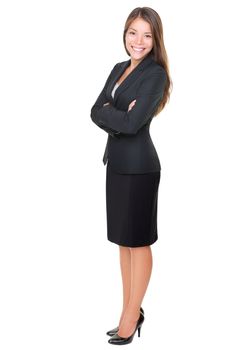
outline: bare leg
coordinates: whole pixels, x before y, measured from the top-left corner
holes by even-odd
[[[135,329],[137,320],[138,320],[140,313],[140,307],[147,289],[151,275],[153,262],[152,254],[150,245],[144,247],[130,248],[131,256],[131,281],[130,296],[128,304],[125,310],[123,318],[119,328],[118,335],[122,337],[127,337],[131,335]]]
[[[123,291],[123,307],[120,319],[119,324],[120,325],[124,315],[124,313],[129,302],[130,295],[131,281],[131,255],[130,248],[122,246],[119,246],[120,263],[122,279]]]

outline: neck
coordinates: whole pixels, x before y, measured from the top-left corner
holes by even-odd
[[[143,60],[137,61],[139,60],[135,60],[131,58],[131,62],[129,68],[130,68],[130,72],[131,71],[136,68],[136,66]]]
[[[139,64],[147,57],[152,53],[150,51],[149,54],[146,55],[146,56],[139,60],[136,60],[131,57],[131,62],[129,67],[130,71],[131,71],[136,68],[138,64]]]

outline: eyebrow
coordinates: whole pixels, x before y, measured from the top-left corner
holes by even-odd
[[[129,29],[133,29],[134,31],[138,31],[134,29],[135,28],[129,27]],[[151,32],[145,32],[146,35],[146,33],[153,34]]]

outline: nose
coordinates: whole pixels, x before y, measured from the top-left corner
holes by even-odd
[[[141,36],[137,36],[136,42],[137,44],[141,44],[143,41],[143,37]]]

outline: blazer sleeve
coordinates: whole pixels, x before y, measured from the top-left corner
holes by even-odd
[[[101,127],[111,128],[112,132],[116,133],[129,134],[135,134],[139,131],[142,126],[146,124],[151,117],[155,111],[163,95],[167,79],[166,72],[163,68],[159,66],[156,71],[151,74],[146,76],[142,81],[139,87],[135,98],[136,102],[132,109],[128,112],[129,111],[120,110],[110,104],[110,105],[103,106],[99,105],[95,107],[93,115],[94,122]],[[105,103],[103,98],[102,97],[101,102]]]
[[[104,104],[108,102],[108,100],[106,96],[106,89],[109,82],[115,69],[119,64],[118,62],[113,68],[108,77],[101,92],[98,97],[96,101],[91,109],[91,118],[94,123],[98,126],[104,130],[113,137],[115,137],[115,135],[120,133],[107,126],[102,123],[99,123],[98,118],[96,118],[97,114],[97,111],[101,109],[102,108]]]

